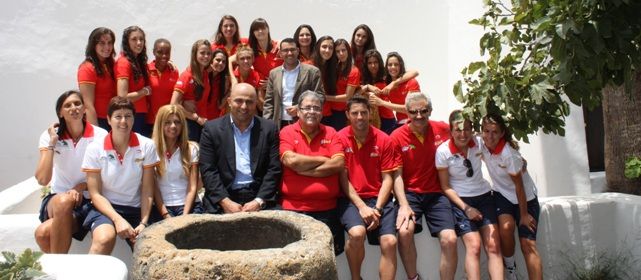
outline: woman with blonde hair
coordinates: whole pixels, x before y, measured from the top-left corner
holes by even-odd
[[[158,189],[154,193],[154,200],[157,208],[163,218],[167,218],[180,215],[186,215],[190,213],[202,213],[200,202],[197,198],[198,179],[199,175],[198,166],[198,144],[188,141],[186,119],[180,105],[165,105],[160,108],[156,117],[152,139],[155,145],[158,156],[160,160],[155,170]]]

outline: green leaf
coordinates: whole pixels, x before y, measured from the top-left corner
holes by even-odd
[[[480,69],[486,66],[485,62],[479,61],[478,62],[474,62],[470,63],[467,69],[468,69],[467,74],[472,74],[479,70]]]
[[[461,81],[457,81],[454,86],[453,89],[453,93],[455,97],[459,102],[463,103],[464,101],[463,93],[462,88],[462,83]]]

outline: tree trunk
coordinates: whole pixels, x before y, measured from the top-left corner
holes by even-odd
[[[632,95],[630,96],[626,94],[623,86],[618,87],[608,86],[603,89],[603,97],[602,101],[603,109],[604,131],[604,147],[607,190],[610,191],[641,195],[641,178],[629,179],[624,176],[625,165],[625,161],[632,156],[641,157],[641,72],[638,72],[635,78]]]

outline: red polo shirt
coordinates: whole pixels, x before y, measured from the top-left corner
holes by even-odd
[[[207,71],[203,69],[203,90],[198,99],[194,91],[196,87],[195,81],[193,78],[192,70],[189,66],[188,68],[183,72],[181,74],[177,82],[176,82],[174,90],[180,92],[183,96],[184,100],[196,100],[196,106],[197,114],[202,117],[209,119],[214,118],[213,116],[210,117],[208,113],[208,102],[211,88]]]
[[[168,66],[162,72],[157,69],[155,65],[155,60],[148,64],[149,76],[152,93],[149,97],[150,106],[150,110],[146,117],[147,124],[154,124],[157,112],[161,106],[166,105],[170,103],[175,84],[178,78],[178,70],[172,67]]]
[[[234,75],[239,83],[247,83],[253,86],[258,91],[260,84],[261,77],[258,71],[252,69],[247,78],[248,79],[243,79],[240,74],[240,72],[238,68],[236,68],[233,72]]]
[[[398,168],[400,160],[397,158],[391,138],[386,134],[380,130],[370,125],[368,134],[364,143],[358,143],[354,136],[351,126],[347,126],[338,132],[342,144],[344,149],[346,166],[349,180],[360,197],[365,199],[377,197],[382,183],[381,172],[392,172]]]
[[[260,74],[260,78],[266,80],[269,76],[269,72],[273,69],[283,64],[283,61],[276,50],[278,50],[278,42],[272,40],[272,51],[266,52],[259,50],[258,55],[255,56],[253,66],[256,71]]]
[[[115,68],[115,74],[117,80],[124,79],[128,81],[128,92],[132,92],[137,91],[145,87],[145,81],[142,76],[135,80],[133,76],[133,73],[131,64],[122,52],[116,61]],[[148,109],[147,96],[144,96],[134,102],[136,113],[147,113]],[[146,71],[148,69],[141,69],[142,71]]]
[[[403,170],[402,174],[406,189],[415,193],[420,193],[441,192],[441,188],[435,163],[436,150],[440,144],[449,139],[449,124],[442,122],[430,121],[426,133],[421,137],[417,136],[410,128],[409,124],[405,124],[395,130],[391,135],[393,141],[402,161]]]
[[[216,44],[215,41],[212,41],[211,44],[211,50],[214,51],[217,49],[221,49],[225,50],[229,57],[235,54],[239,45],[243,44],[247,45],[248,43],[248,38],[240,38],[240,42],[235,45],[230,49],[227,49],[224,44]]]
[[[281,187],[281,192],[282,198],[281,202],[283,209],[290,210],[316,212],[330,210],[336,208],[336,203],[340,193],[339,180],[338,173],[327,177],[310,177],[301,175],[283,165],[283,177]],[[280,131],[280,149],[281,159],[287,152],[293,152],[304,155],[313,156],[323,156],[328,158],[332,158],[338,156],[344,156],[342,146],[340,142],[337,138],[337,134],[333,128],[325,125],[320,125],[320,131],[312,140],[302,131],[299,121],[293,124],[285,127]]]
[[[389,99],[392,103],[397,104],[404,105],[406,97],[409,92],[415,92],[420,91],[420,87],[418,83],[415,79],[411,79],[398,85],[395,89],[391,90],[389,95]],[[407,118],[407,115],[402,113],[396,112],[396,118],[399,122]]]
[[[78,85],[85,84],[94,84],[94,106],[98,118],[107,119],[108,105],[112,97],[116,96],[116,83],[110,73],[106,64],[102,64],[103,72],[102,76],[98,76],[92,63],[88,61],[84,61],[79,67],[77,74]]]
[[[357,67],[353,66],[352,67],[347,77],[338,77],[336,85],[336,95],[340,95],[345,94],[348,86],[356,87],[360,86],[360,81],[361,77],[360,72]],[[326,102],[329,103],[332,110],[337,111],[346,111],[346,102]]]

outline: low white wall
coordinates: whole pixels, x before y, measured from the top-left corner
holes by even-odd
[[[568,257],[576,261],[582,260],[586,267],[590,265],[590,258],[602,252],[614,253],[623,248],[629,249],[632,255],[641,258],[641,197],[616,193],[602,193],[583,196],[571,196],[540,198],[541,206],[541,214],[538,229],[538,247],[543,262],[545,279],[566,279],[569,268]],[[39,250],[32,234],[39,223],[37,214],[40,198],[23,194],[26,200],[12,202],[25,206],[20,210],[23,214],[0,211],[0,251],[10,250],[20,252],[27,248]],[[431,238],[426,231],[415,236],[418,253],[418,272],[426,279],[438,279],[438,265],[440,250],[437,239]],[[378,262],[380,255],[379,247],[366,245],[366,255],[362,270],[363,279],[378,279]],[[125,241],[118,239],[113,255],[130,267],[132,254]],[[81,254],[88,252],[91,240],[90,234],[81,242],[73,241],[70,253]],[[349,279],[349,271],[344,253],[337,258],[339,279]],[[464,277],[464,247],[459,240],[457,280]],[[516,255],[518,272],[524,280],[528,275],[517,243]],[[398,261],[397,279],[402,279],[406,276],[399,256]],[[37,188],[24,183],[18,186],[21,190]],[[0,209],[20,209],[11,205],[0,204]],[[0,198],[8,191],[18,193],[10,189],[0,193]],[[483,257],[482,266],[485,272],[485,258]]]

